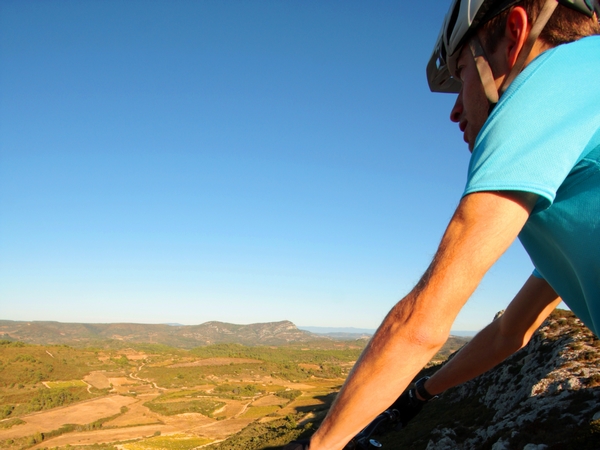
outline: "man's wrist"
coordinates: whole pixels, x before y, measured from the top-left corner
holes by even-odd
[[[431,394],[426,388],[425,384],[429,378],[427,375],[426,377],[420,378],[415,384],[415,389],[417,396],[420,400],[428,402],[428,401],[433,400],[438,398],[438,395]]]

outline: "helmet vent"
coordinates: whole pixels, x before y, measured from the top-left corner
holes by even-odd
[[[462,2],[458,1],[455,4],[454,9],[451,16],[450,17],[448,24],[446,28],[446,42],[450,42],[452,33],[453,33],[456,22],[458,18],[461,3]]]

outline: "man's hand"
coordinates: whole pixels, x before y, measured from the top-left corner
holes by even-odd
[[[283,446],[283,450],[309,450],[309,440],[296,440],[298,441],[293,441],[288,444],[284,447]]]

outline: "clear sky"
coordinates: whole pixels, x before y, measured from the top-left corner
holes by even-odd
[[[4,0],[0,4],[0,318],[11,320],[53,320],[67,322],[124,322],[197,324],[213,320],[243,324],[291,319],[296,325],[375,328],[395,302],[411,290],[427,266],[463,191],[469,154],[458,127],[447,119],[455,95],[429,93],[424,71],[449,2],[364,1],[169,1],[127,0],[54,1]],[[533,268],[518,242],[491,271],[457,320],[454,330],[478,330],[504,308]]]

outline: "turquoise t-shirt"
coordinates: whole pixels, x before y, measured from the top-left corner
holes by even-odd
[[[596,335],[600,335],[600,92],[597,83],[600,66],[600,36],[587,38],[546,51],[529,64],[505,92],[478,135],[470,162],[466,189],[464,195],[475,192],[508,190],[530,192],[539,195],[539,200],[519,236],[536,269],[535,274],[544,278],[572,310]]]

